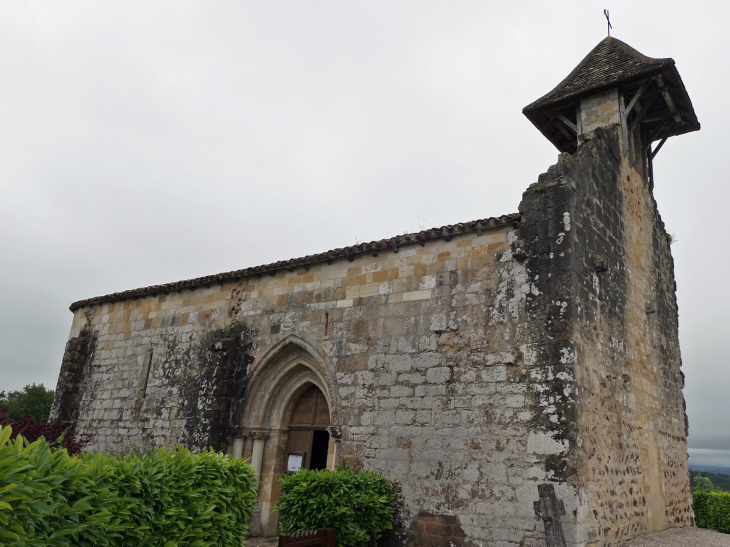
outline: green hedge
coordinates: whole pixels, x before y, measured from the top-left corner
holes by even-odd
[[[248,521],[254,508],[256,496],[254,469],[244,461],[211,451],[194,454],[184,448],[168,451],[161,449],[144,456],[115,457],[107,454],[85,454],[81,457],[69,455],[65,449],[52,452],[44,438],[28,444],[21,436],[10,442],[11,428],[0,428],[0,546],[104,546],[155,547],[240,546],[248,531]]]
[[[279,479],[281,486],[281,497],[274,507],[279,513],[281,534],[285,534],[322,528],[336,528],[338,547],[363,547],[374,546],[384,531],[392,528],[394,512],[392,502],[395,497],[386,478],[368,471],[353,472],[345,464],[332,471],[322,470],[315,471],[303,469],[294,474],[286,475]]]
[[[730,493],[724,492],[697,492],[693,494],[694,500],[694,506],[695,522],[698,527],[712,529],[725,533],[730,533]]]

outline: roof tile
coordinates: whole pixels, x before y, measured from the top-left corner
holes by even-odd
[[[670,58],[658,59],[647,57],[620,40],[609,36],[600,42],[578,65],[570,74],[551,91],[539,99],[524,108],[523,112],[534,110],[549,104],[556,103],[564,99],[580,95],[595,89],[627,80],[645,73],[673,65],[674,61]]]
[[[69,307],[72,312],[83,307],[100,303],[117,301],[194,288],[266,273],[273,273],[279,270],[308,266],[312,264],[379,250],[396,249],[401,246],[419,243],[448,236],[471,232],[483,229],[500,226],[519,221],[522,216],[518,213],[506,215],[440,227],[369,242],[331,250],[326,252],[228,272],[159,285],[155,285],[109,294],[75,302]]]

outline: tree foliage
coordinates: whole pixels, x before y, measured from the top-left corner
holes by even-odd
[[[702,472],[694,471],[690,471],[690,484],[692,492],[696,491],[698,477],[703,477],[709,480],[715,488],[716,490],[725,491],[730,491],[730,475],[719,473]]]
[[[697,475],[694,480],[695,486],[693,491],[696,493],[709,493],[714,492],[718,490],[716,486],[712,483],[710,479],[701,475]]]
[[[44,385],[32,383],[25,386],[23,390],[6,392],[0,390],[0,409],[4,409],[6,418],[10,420],[20,420],[27,415],[37,419],[48,419],[53,401],[54,397],[54,391],[46,389]]]
[[[332,471],[300,469],[297,473],[280,477],[281,497],[274,507],[280,514],[280,533],[286,534],[323,528],[336,528],[338,547],[374,547],[384,531],[392,528],[394,513],[392,503],[395,497],[386,479],[369,471],[353,471],[344,464]]]

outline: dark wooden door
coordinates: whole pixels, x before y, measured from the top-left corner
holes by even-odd
[[[301,467],[308,469],[325,469],[327,465],[327,460],[329,444],[329,435],[326,430],[330,423],[329,407],[326,399],[320,389],[313,385],[301,395],[292,412],[289,424],[289,431],[287,443],[285,468],[287,468],[290,461],[297,461],[295,457],[301,455]]]

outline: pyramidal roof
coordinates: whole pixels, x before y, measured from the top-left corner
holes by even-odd
[[[674,60],[670,58],[658,59],[647,57],[620,40],[609,36],[604,39],[584,58],[570,74],[551,91],[523,109],[524,113],[570,98],[579,96],[591,91],[634,78],[643,74],[674,65]]]
[[[626,113],[627,120],[633,128],[638,123],[646,138],[654,141],[698,130],[700,126],[686,90],[672,58],[655,59],[645,56],[623,42],[613,37],[607,37],[591,50],[569,75],[551,91],[523,109],[523,113],[544,136],[562,152],[575,153],[578,145],[578,133],[577,107],[584,98],[616,88],[633,111]]]

